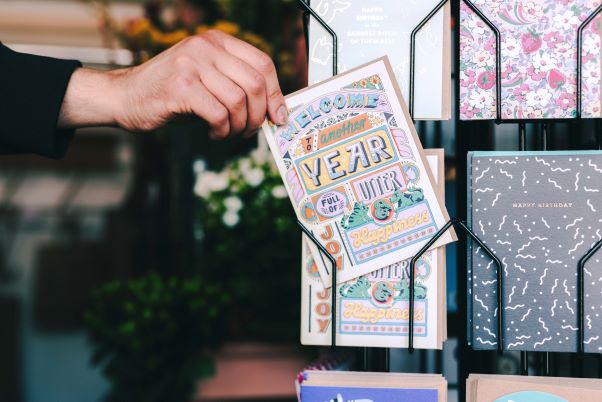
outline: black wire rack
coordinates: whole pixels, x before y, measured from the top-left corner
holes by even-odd
[[[442,0],[411,32],[409,111],[413,115],[415,80],[415,42],[417,34],[448,2],[452,4],[452,17],[456,22],[454,29],[454,54],[456,77],[459,70],[459,26],[460,6],[463,2],[493,31],[496,41],[496,117],[493,121],[496,125],[517,124],[517,150],[527,151],[527,124],[539,133],[538,150],[548,150],[550,128],[557,123],[570,123],[581,132],[584,128],[581,115],[582,75],[582,41],[583,31],[602,10],[602,4],[578,27],[577,44],[577,81],[576,98],[577,112],[575,117],[570,119],[535,119],[515,120],[502,118],[501,49],[501,35],[499,30],[471,0]],[[466,235],[459,237],[457,269],[459,318],[463,323],[457,323],[458,347],[458,378],[459,400],[465,400],[465,381],[470,372],[487,372],[483,360],[491,364],[496,357],[485,351],[475,351],[470,349],[467,342],[466,323],[466,288],[467,280],[465,252],[468,240],[477,243],[496,265],[497,287],[497,302],[499,311],[503,311],[503,276],[501,272],[501,263],[497,257],[470,228],[461,218],[451,218],[424,246],[410,261],[409,327],[408,352],[414,352],[414,287],[416,263],[440,237],[453,227]],[[569,355],[571,376],[583,376],[584,336],[584,266],[602,247],[602,240],[594,245],[578,262],[578,287],[579,353]],[[552,354],[545,352],[531,358],[530,353],[520,352],[519,369],[520,375],[530,375],[530,369],[547,376],[554,373]],[[337,75],[338,45],[337,33],[312,9],[309,0],[296,0],[303,11],[305,35],[307,40],[309,19],[313,18],[329,33],[333,41],[333,75]],[[336,290],[336,261],[305,226],[299,222],[301,229],[329,260],[332,268],[332,325],[331,347],[336,349],[336,315],[337,309]],[[458,187],[466,183],[465,154],[476,147],[464,135],[457,135],[455,147]],[[472,135],[476,126],[492,131],[487,121],[472,122],[455,119],[455,134],[467,131]],[[498,314],[497,355],[504,356],[503,317],[502,313]],[[596,149],[602,149],[602,130],[599,117],[593,123]],[[458,191],[458,211],[466,211],[465,191]],[[388,350],[385,349],[386,357],[374,371],[389,371]],[[460,99],[459,86],[456,82],[455,100],[456,104],[455,114],[459,117]],[[364,369],[368,368],[367,357],[371,348],[363,348]],[[600,377],[602,377],[602,356],[596,355]],[[578,141],[572,145],[579,147],[586,146],[584,141]]]

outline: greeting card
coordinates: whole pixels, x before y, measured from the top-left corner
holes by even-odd
[[[337,288],[337,345],[344,346],[379,347],[391,347],[398,348],[407,347],[409,330],[408,322],[409,314],[409,286],[410,260],[405,260],[341,284]],[[417,263],[415,278],[414,347],[419,348],[441,349],[446,336],[445,255],[444,246],[428,252]],[[304,236],[302,250],[301,343],[305,345],[329,345],[331,342],[332,320],[331,292],[324,286],[309,248],[310,240]],[[438,186],[443,192],[443,150],[425,150],[429,166],[437,181]]]
[[[504,348],[509,350],[575,352],[578,348],[578,261],[602,236],[602,151],[553,151],[549,152],[473,152],[468,154],[468,215],[469,225],[501,261],[503,273],[502,306],[496,304],[497,281],[495,265],[474,242],[469,249],[469,337],[475,349],[495,349],[498,341],[497,314],[502,314],[503,323]],[[602,348],[602,256],[595,256],[585,266],[584,308],[585,314],[585,351],[600,353]]]
[[[419,402],[447,402],[447,382],[441,375],[429,374],[377,373],[363,372],[325,371],[310,371],[303,372],[303,377],[300,383],[300,402],[404,402],[408,401]]]
[[[501,101],[501,119],[545,119],[574,118],[577,114],[578,27],[601,5],[602,0],[579,0],[567,1],[549,0],[531,1],[509,0],[475,0],[471,2],[500,32],[501,100],[496,99],[496,37],[494,31],[468,6],[469,2],[462,0],[460,16],[460,119],[465,120],[496,119],[496,104]],[[602,29],[601,25],[602,17],[598,16],[585,26],[580,46],[582,51],[582,100],[581,111],[584,118],[601,117],[601,78],[602,66],[600,52]]]
[[[562,402],[595,401],[602,400],[602,380],[585,378],[540,377],[534,376],[516,376],[471,374],[467,380],[466,395],[467,402]]]
[[[338,48],[338,72],[341,73],[373,59],[387,55],[390,60],[405,101],[409,103],[411,56],[411,33],[417,26],[441,2],[437,0],[404,0],[402,7],[399,0],[366,0],[362,1],[316,0],[310,4],[317,13],[337,34]],[[414,119],[449,119],[451,115],[450,106],[451,49],[450,40],[450,13],[448,4],[440,10],[417,32],[415,42],[415,61]],[[332,76],[333,50],[333,38],[314,18],[310,18],[309,27],[309,83],[314,84]]]
[[[288,96],[287,103],[290,112],[287,125],[279,127],[265,123],[263,130],[299,220],[315,234],[320,242],[336,259],[341,272],[337,280],[344,282],[413,256],[449,219],[441,194],[434,186],[434,181],[426,163],[424,153],[395,82],[389,62],[385,57]],[[312,252],[322,278],[327,278],[329,269],[316,247],[312,246]],[[453,233],[448,233],[434,246],[440,246],[454,240]]]

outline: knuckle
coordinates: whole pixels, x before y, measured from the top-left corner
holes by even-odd
[[[195,35],[185,39],[187,44],[191,47],[197,49],[206,49],[211,46],[211,42],[208,39],[208,35],[207,37],[205,33],[204,35]]]
[[[218,108],[214,108],[216,109],[211,113],[210,123],[215,126],[221,127],[227,124],[229,120],[229,115],[226,109],[222,107]]]
[[[275,68],[272,60],[267,54],[263,53],[262,53],[258,56],[257,65],[258,67],[261,71],[266,72],[270,72],[275,71]]]
[[[275,100],[279,100],[284,97],[280,88],[276,88],[269,94],[268,95],[269,100],[271,101]]]
[[[257,95],[265,92],[266,82],[264,78],[261,74],[254,72],[256,73],[253,73],[248,84],[248,85],[249,90],[252,94]]]
[[[179,55],[175,57],[174,62],[175,66],[180,69],[186,69],[193,64],[193,60],[190,56],[186,55]]]
[[[246,107],[246,96],[244,92],[242,90],[238,89],[239,90],[232,91],[231,98],[231,104],[234,110],[239,111]]]
[[[193,84],[194,80],[191,74],[184,72],[180,72],[175,75],[171,81],[171,91],[176,94],[180,94],[188,90],[191,85]]]

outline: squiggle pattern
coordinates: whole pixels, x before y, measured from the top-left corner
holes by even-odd
[[[593,206],[591,203],[592,202],[588,199],[586,202],[587,206],[588,205],[592,211],[593,212],[597,212],[597,211]]]
[[[525,320],[528,315],[529,315],[531,311],[530,307],[526,313],[525,313],[521,319],[521,322]]]
[[[504,224],[507,217],[507,215],[504,215],[502,221],[499,226],[498,230],[501,230],[503,225]]]
[[[545,226],[549,229],[550,227],[546,220],[542,217],[541,218],[541,219]]]
[[[578,247],[584,243],[583,239],[582,241],[578,242],[575,246],[575,247],[570,250],[569,251],[568,253],[569,255],[577,250]]]
[[[554,184],[555,187],[562,190],[562,187],[555,181],[549,178],[548,177],[548,182],[552,184]]]
[[[558,284],[558,278],[556,278],[554,282],[554,284],[551,289],[551,294],[553,294]]]
[[[543,280],[546,276],[548,271],[548,268],[545,268],[544,271],[543,275],[541,275],[539,279],[540,281],[540,285],[543,285]]]
[[[577,223],[582,221],[584,219],[582,218],[576,218],[572,223],[565,226],[565,229],[569,229],[567,228],[572,227],[576,225]]]
[[[537,346],[541,346],[546,342],[552,339],[552,337],[546,337],[548,338],[544,338],[542,341],[534,343],[534,348],[537,348]]]
[[[482,172],[475,180],[475,183],[478,183],[479,180],[483,178],[486,173],[490,171],[490,168],[489,167],[483,171]]]
[[[500,168],[500,173],[501,173],[510,178],[511,180],[513,177],[513,175],[512,175],[506,171]]]
[[[595,164],[590,160],[588,160],[588,164],[589,166],[594,168],[594,170],[600,173],[602,173],[602,169],[598,168],[596,164]]]

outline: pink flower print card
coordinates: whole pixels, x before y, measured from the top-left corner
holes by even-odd
[[[583,32],[580,46],[582,53],[581,82],[581,118],[602,118],[601,72],[602,68],[600,52],[602,32],[601,24],[602,18],[598,10],[602,0],[541,0],[531,1],[509,0],[461,0],[460,25],[460,119],[465,120],[478,120],[497,119],[498,101],[501,110],[499,118],[505,120],[569,119],[577,117],[578,75],[578,30],[583,24]],[[485,18],[500,32],[500,58],[501,98],[497,100],[496,65],[496,33],[487,25]],[[481,18],[471,5],[485,17]]]

